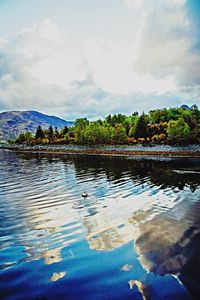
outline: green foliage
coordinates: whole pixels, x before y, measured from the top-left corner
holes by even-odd
[[[167,126],[168,126],[168,122],[159,122],[161,123],[148,124],[148,135],[149,137],[153,137],[155,135],[166,134]]]
[[[29,144],[32,142],[33,137],[31,133],[32,132],[25,132],[24,136],[25,134],[25,141],[28,145]]]
[[[74,124],[75,127],[81,127],[82,128],[87,126],[88,124],[89,126],[89,120],[86,118],[79,118],[78,120],[77,118]]]
[[[165,142],[167,137],[166,134],[162,133],[160,134],[156,134],[152,137],[151,141],[152,139],[152,142],[157,143]]]
[[[80,118],[75,121],[73,126],[68,127],[66,126],[59,132],[57,128],[53,130],[52,126],[44,130],[39,125],[35,134],[35,140],[30,133],[21,133],[17,138],[15,142],[17,143],[36,144],[45,144],[50,143],[59,144],[66,143],[91,144],[119,144],[152,143],[160,143],[175,142],[180,143],[185,142],[196,143],[200,143],[200,112],[197,106],[194,105],[189,109],[182,107],[178,108],[160,109],[150,111],[146,116],[143,112],[140,116],[137,112],[135,112],[128,116],[121,114],[108,115],[104,120],[90,121],[86,118]]]
[[[70,137],[68,133],[67,132],[64,136],[64,139],[65,143],[69,143],[70,141]]]
[[[191,129],[191,136],[192,140],[196,140],[196,142],[200,143],[200,123],[196,124],[196,125],[193,129],[192,131]]]
[[[21,144],[25,142],[25,134],[24,133],[20,133],[18,137],[16,138],[15,142]]]
[[[137,112],[133,113],[130,117],[127,118],[129,122],[129,127],[125,129],[129,129],[127,131],[128,136],[130,137],[134,137],[135,135],[136,124],[138,123],[139,117]]]
[[[100,142],[101,136],[101,127],[98,122],[91,122],[90,125],[87,126],[84,133],[84,141],[89,144],[95,144]]]
[[[103,143],[108,144],[112,142],[112,140],[114,133],[114,128],[111,126],[107,124],[102,128],[103,134]]]
[[[130,122],[131,126],[135,126],[139,118],[139,116],[137,112],[135,112],[129,117],[128,118]]]
[[[47,145],[49,143],[49,139],[47,138],[44,138],[38,142],[41,143],[43,145]]]
[[[16,138],[15,142],[21,144],[23,143],[30,144],[33,138],[31,133],[29,132],[23,132],[25,133],[20,133],[20,135]]]
[[[113,141],[117,144],[123,144],[127,142],[127,137],[126,130],[122,124],[116,124],[114,128],[114,130]]]
[[[49,143],[51,143],[53,141],[54,137],[54,133],[52,125],[51,124],[48,130],[48,135]]]
[[[105,119],[105,121],[111,125],[111,126],[115,126],[117,124],[124,124],[127,117],[125,116],[127,115],[117,114],[112,115],[114,116],[108,115]]]
[[[174,120],[178,120],[180,117],[181,116],[181,112],[186,111],[180,108],[171,108],[168,110],[167,121]]]
[[[43,139],[45,136],[44,131],[43,130],[40,125],[39,125],[36,130],[35,139],[40,139],[38,138]]]
[[[63,129],[61,130],[61,134],[64,136],[68,133],[69,129],[66,125],[65,125]]]
[[[146,117],[144,113],[138,118],[136,125],[135,126],[134,138],[135,137],[136,139],[141,138],[147,138],[148,136],[147,118]]]
[[[9,139],[6,141],[0,141],[0,144],[4,144],[2,145],[9,143],[7,144],[11,144],[11,145],[16,143],[16,139],[11,139],[13,138]]]
[[[169,140],[177,142],[180,142],[185,141],[189,139],[190,132],[190,128],[188,124],[185,122],[183,118],[180,118],[176,121],[172,120],[168,122],[167,132]]]
[[[108,124],[103,125],[103,122],[102,124],[98,121],[94,122],[92,122],[87,126],[84,129],[81,136],[82,140],[81,141],[87,144],[104,144],[111,142],[113,134],[114,134],[114,129]]]
[[[89,120],[88,122],[87,118],[79,118],[81,119],[77,119],[74,124],[74,141],[77,143],[85,143],[84,133],[85,129],[89,124]]]
[[[57,127],[55,127],[54,134],[55,138],[59,138],[59,132]]]
[[[150,124],[152,124],[168,121],[168,113],[167,109],[156,109],[158,110],[153,110],[149,112],[149,114],[148,119]]]
[[[134,137],[135,135],[135,126],[132,126],[129,131],[128,136],[130,137]]]

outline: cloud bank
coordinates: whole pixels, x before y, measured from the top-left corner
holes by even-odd
[[[88,37],[83,43],[81,49],[77,47],[63,29],[49,19],[43,20],[24,30],[7,41],[0,39],[0,110],[35,109],[48,113],[56,114],[69,119],[73,119],[82,115],[92,118],[100,117],[113,112],[131,113],[136,110],[140,111],[158,107],[178,105],[184,102],[200,104],[200,50],[196,46],[198,37],[187,11],[187,0],[165,0],[161,1],[155,0],[151,1],[143,0],[122,0],[133,19],[137,14],[137,30],[133,30],[138,34],[129,37],[129,44],[110,39],[99,37]]]

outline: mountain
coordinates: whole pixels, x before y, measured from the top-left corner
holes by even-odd
[[[20,133],[25,131],[29,131],[33,133],[35,132],[38,125],[41,125],[43,129],[46,129],[51,125],[60,129],[64,128],[64,125],[69,126],[73,125],[73,122],[64,120],[55,116],[52,116],[46,115],[36,111],[10,111],[6,112],[0,113],[0,141],[7,140],[16,137]]]
[[[185,110],[190,110],[190,107],[188,105],[185,104],[181,105],[180,109],[181,108]]]

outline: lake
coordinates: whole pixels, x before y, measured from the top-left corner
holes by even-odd
[[[92,300],[167,299],[171,300],[182,299],[200,299],[200,159],[173,159],[155,160],[125,157],[115,157],[17,153],[0,149],[0,299],[47,299]],[[84,191],[90,195],[85,198],[81,196]]]

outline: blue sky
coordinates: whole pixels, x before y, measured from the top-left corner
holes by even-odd
[[[178,106],[184,103],[200,105],[200,1],[192,0],[89,0],[0,0],[0,111],[35,109],[45,113],[58,115],[66,119],[72,119],[83,116],[93,119],[112,113],[120,112],[130,114],[136,110],[142,111],[160,107]]]

